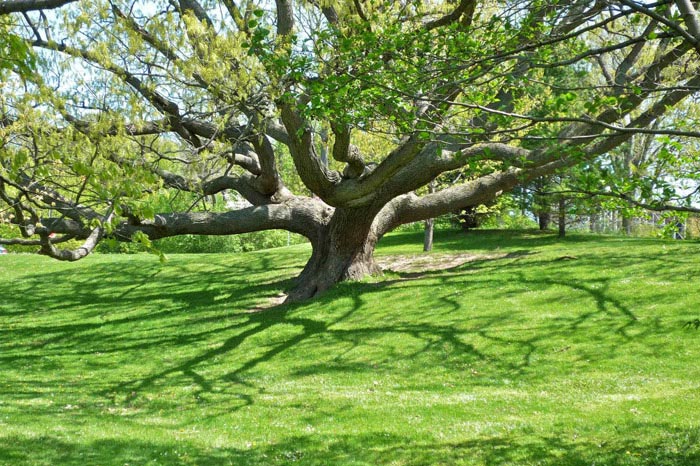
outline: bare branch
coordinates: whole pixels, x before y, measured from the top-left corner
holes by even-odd
[[[690,0],[674,0],[681,13],[684,21],[689,32],[696,40],[700,40],[700,20],[698,17],[698,13]]]
[[[367,23],[368,19],[364,12],[361,4],[359,0],[352,0],[358,15],[363,21]]]
[[[105,229],[105,225],[111,222],[114,216],[114,211],[111,207],[109,212],[102,218],[100,224],[93,229],[81,246],[73,250],[60,249],[56,248],[48,232],[44,231],[40,233],[41,248],[40,253],[61,261],[77,261],[87,256],[92,252],[104,235]]]
[[[631,205],[642,208],[649,211],[662,212],[670,211],[673,212],[700,213],[700,208],[689,206],[680,206],[663,202],[648,202],[637,200],[629,194],[611,191],[599,191],[577,190],[567,190],[543,194],[584,194],[589,196],[608,197],[620,199]]]
[[[336,184],[340,182],[340,176],[337,172],[328,170],[316,155],[313,146],[312,132],[300,115],[296,112],[289,102],[280,102],[282,119],[289,136],[289,147],[296,169],[305,185],[313,192],[323,199],[328,200],[334,196]]]
[[[67,4],[76,2],[78,0],[7,0],[0,2],[0,15],[4,15],[17,12],[26,12],[47,9],[52,9],[59,8]]]
[[[476,0],[460,0],[460,2],[456,8],[452,12],[437,19],[429,22],[425,24],[424,28],[429,31],[441,27],[451,24],[460,20],[464,16],[470,19],[466,22],[469,22],[471,17],[474,13],[476,5]]]
[[[153,240],[166,237],[186,234],[205,235],[227,235],[274,229],[281,229],[294,232],[313,239],[318,233],[316,226],[324,218],[329,217],[328,207],[318,201],[300,198],[291,198],[283,203],[250,207],[224,213],[204,212],[177,213],[171,214],[157,214],[153,220],[144,221],[137,225],[122,223],[115,228],[115,236],[122,238],[130,238],[138,231],[145,233]]]
[[[287,36],[293,31],[294,25],[294,21],[293,0],[276,0],[277,12],[277,32],[279,36]]]
[[[633,0],[620,0],[620,2],[633,10],[646,15],[663,24],[676,32],[695,47],[700,52],[700,37],[696,36],[682,28],[679,24],[666,18],[649,7],[643,6],[637,3]]]
[[[229,14],[234,21],[240,31],[248,31],[248,26],[243,15],[238,6],[233,0],[223,0],[223,2],[229,13]]]
[[[195,0],[170,0],[170,3],[176,7],[179,11],[183,12],[191,12],[200,22],[205,23],[209,27],[213,27],[213,23],[211,19],[207,14],[205,9]]]
[[[41,34],[39,30],[26,12],[22,12],[23,16],[25,20],[29,26],[32,30],[35,36],[38,40],[42,40]]]
[[[33,246],[41,246],[42,244],[41,240],[35,239],[24,239],[16,238],[6,239],[0,238],[0,244],[4,245]],[[70,235],[66,234],[61,236],[57,238],[51,238],[51,244],[59,244],[67,242],[76,238],[74,235]]]

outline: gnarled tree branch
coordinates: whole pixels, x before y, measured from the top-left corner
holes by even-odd
[[[3,15],[18,12],[27,12],[39,10],[59,8],[70,3],[76,2],[78,0],[6,0],[1,2],[0,3],[0,15]]]

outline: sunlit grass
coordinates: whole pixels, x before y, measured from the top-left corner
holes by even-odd
[[[73,265],[35,256],[7,255],[0,258],[0,465],[206,465],[210,464],[401,465],[695,465],[700,463],[700,331],[683,324],[700,317],[698,243],[576,236],[560,241],[550,234],[501,232],[470,234],[439,232],[431,259],[439,261],[455,253],[471,252],[478,257],[452,269],[422,273],[389,272],[381,278],[340,285],[315,302],[260,310],[298,273],[310,251],[306,245],[238,255],[172,255],[164,265],[149,255],[93,256]],[[399,234],[384,239],[377,256],[422,254],[420,234]]]

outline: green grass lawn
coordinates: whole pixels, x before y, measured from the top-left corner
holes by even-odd
[[[297,274],[310,252],[307,245],[236,255],[172,255],[164,265],[149,255],[95,255],[72,265],[29,255],[0,255],[0,465],[548,465],[700,465],[700,331],[683,324],[700,317],[700,243],[573,235],[562,242],[551,234],[487,232],[472,234],[439,231],[430,260],[438,264],[455,254],[474,253],[473,260],[451,268],[421,273],[396,271],[359,283],[343,283],[314,302],[260,310]],[[421,253],[421,234],[405,233],[384,239],[377,254],[382,260]]]

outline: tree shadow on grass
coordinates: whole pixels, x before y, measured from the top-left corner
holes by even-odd
[[[505,247],[512,248],[529,249],[557,244],[586,244],[593,243],[597,244],[618,243],[622,240],[629,244],[641,244],[658,243],[658,239],[642,238],[622,238],[618,236],[608,236],[588,234],[570,234],[564,238],[559,238],[557,232],[551,231],[527,230],[478,230],[465,232],[460,230],[436,230],[434,234],[434,247],[436,252],[455,252],[467,248],[471,251],[484,250],[496,250]],[[389,250],[398,247],[405,247],[410,244],[415,245],[416,250],[420,250],[423,243],[423,231],[417,232],[405,232],[384,236],[380,242],[380,249],[385,248]]]
[[[599,257],[566,257],[567,261],[559,262],[557,258],[536,259],[528,251],[518,250],[500,257],[474,260],[449,269],[420,272],[401,272],[392,274],[399,277],[376,282],[356,285],[358,294],[382,293],[399,285],[413,290],[424,289],[424,293],[442,302],[441,309],[448,309],[450,314],[460,314],[471,290],[488,289],[493,300],[524,295],[530,290],[568,289],[568,292],[558,293],[548,301],[542,301],[542,312],[552,312],[549,308],[565,310],[567,296],[576,293],[585,295],[591,304],[585,311],[570,315],[564,312],[545,322],[540,322],[528,337],[519,337],[503,331],[516,323],[510,310],[505,309],[500,313],[489,312],[491,317],[474,316],[473,323],[453,332],[450,340],[461,339],[462,344],[453,346],[455,350],[485,359],[476,349],[465,350],[464,340],[476,336],[503,346],[519,348],[521,359],[507,362],[490,361],[501,370],[522,375],[530,369],[532,357],[536,352],[549,349],[547,343],[553,339],[569,339],[576,342],[578,333],[587,333],[583,328],[601,324],[601,319],[606,321],[605,331],[589,336],[589,343],[599,342],[601,346],[592,351],[581,351],[580,358],[586,361],[596,361],[615,357],[623,351],[626,344],[646,343],[646,337],[671,332],[680,328],[678,321],[656,317],[641,324],[632,306],[619,298],[610,289],[615,279],[603,274],[585,278],[567,277],[566,268],[586,266],[594,270],[602,265]],[[616,271],[644,264],[645,274],[659,280],[677,280],[673,268],[688,264],[676,257],[650,258],[642,255],[622,254],[618,256],[606,257],[605,268]],[[438,297],[433,290],[464,285],[465,293],[442,293]],[[667,292],[661,288],[657,298],[663,298]],[[536,274],[531,272],[538,269],[549,273]],[[380,326],[376,330],[386,332],[392,331]],[[366,332],[371,335],[374,328],[366,328]],[[525,257],[527,264],[519,263]],[[622,338],[614,338],[612,334],[617,334]],[[506,270],[508,275],[498,275]],[[440,342],[449,340],[441,337]],[[409,334],[408,329],[401,330]]]
[[[210,268],[205,277],[193,270],[174,273],[125,266],[119,276],[107,265],[92,265],[79,277],[48,294],[41,286],[53,278],[41,273],[19,284],[21,295],[10,295],[9,316],[15,319],[40,317],[37,324],[19,325],[0,336],[0,366],[27,366],[30,372],[51,360],[78,355],[85,366],[95,364],[97,354],[125,354],[132,358],[159,357],[159,353],[186,349],[179,357],[149,366],[145,374],[131,375],[127,373],[73,388],[111,406],[137,406],[145,411],[163,409],[143,397],[174,386],[192,386],[192,398],[223,396],[233,399],[220,407],[227,415],[256,403],[264,388],[256,373],[266,364],[279,363],[288,353],[308,351],[309,357],[288,372],[290,377],[337,373],[384,373],[397,370],[395,363],[425,360],[451,371],[464,371],[469,364],[483,363],[491,377],[469,379],[471,385],[490,385],[494,379],[517,376],[521,382],[548,376],[541,365],[533,365],[533,354],[547,350],[550,339],[574,339],[581,328],[608,314],[618,324],[617,331],[605,331],[596,353],[581,355],[594,361],[614,357],[624,343],[640,336],[626,333],[638,322],[632,309],[612,296],[605,279],[597,278],[573,282],[545,276],[522,275],[519,256],[466,264],[451,270],[425,273],[423,282],[411,281],[408,287],[429,289],[434,298],[422,321],[416,314],[388,316],[379,309],[369,308],[397,282],[343,284],[312,304],[283,305],[264,312],[248,313],[249,304],[277,292],[288,278],[264,275],[265,261],[259,261],[262,284],[254,283],[255,273],[223,267]],[[289,438],[278,443],[242,449],[204,449],[185,440],[171,445],[113,439],[84,444],[47,437],[33,439],[13,438],[0,447],[0,459],[10,458],[12,464],[22,464],[22,455],[39,449],[44,457],[26,464],[182,464],[385,464],[393,461],[408,464],[450,464],[477,457],[475,464],[518,464],[522,460],[547,465],[609,464],[614,465],[697,465],[698,450],[662,443],[652,446],[629,444],[604,446],[546,437],[535,441],[504,437],[471,440],[463,443],[414,443],[404,438],[379,432],[353,436],[314,436]],[[439,286],[457,285],[507,294],[510,278],[488,272],[510,266],[521,284],[546,288],[556,286],[587,294],[592,305],[590,312],[539,323],[525,334],[512,331],[520,324],[508,309],[485,316],[464,314],[464,297],[439,291]],[[19,392],[10,385],[0,386],[0,399],[36,398],[65,380],[59,362],[57,367],[41,366],[53,375],[34,391]],[[351,354],[374,345],[382,353],[381,360],[354,360]],[[82,318],[52,318],[64,305],[81,309]],[[116,362],[95,370],[106,375],[119,369]],[[385,346],[388,339],[413,342],[405,346]],[[321,348],[331,348],[334,357],[316,357]],[[38,407],[33,411],[46,416],[55,411]],[[649,332],[658,331],[659,322],[646,324]],[[485,342],[497,350],[484,351]],[[463,274],[472,267],[480,273]],[[528,259],[528,268],[538,262]],[[674,457],[668,451],[682,452]]]
[[[522,249],[500,258],[477,261],[448,270],[423,273],[424,281],[410,283],[413,289],[434,287],[436,281],[445,287],[455,280],[464,281],[464,270],[479,271],[466,280],[467,286],[497,290],[507,287],[506,279],[491,277],[490,269],[513,267],[519,283],[539,287],[561,286],[588,293],[596,306],[587,313],[539,324],[536,331],[524,336],[504,335],[502,329],[514,323],[507,312],[490,316],[464,316],[460,325],[440,321],[446,315],[460,315],[464,300],[459,296],[437,295],[439,312],[432,322],[391,321],[378,310],[368,311],[365,299],[413,276],[380,282],[343,284],[313,303],[319,314],[311,313],[307,304],[277,306],[260,313],[248,313],[248,301],[242,299],[232,308],[231,295],[220,301],[223,291],[236,288],[236,297],[255,296],[253,300],[276,293],[288,280],[255,284],[248,277],[255,278],[255,267],[242,269],[240,274],[228,268],[219,268],[208,272],[205,279],[191,271],[183,274],[163,273],[159,270],[129,269],[117,276],[109,265],[92,265],[84,273],[90,278],[80,279],[50,297],[34,291],[49,278],[40,274],[22,283],[24,289],[14,302],[28,315],[41,306],[52,311],[66,305],[80,308],[99,307],[98,311],[89,319],[33,325],[13,329],[12,338],[0,338],[4,354],[0,359],[1,364],[17,364],[68,353],[81,355],[156,352],[160,349],[191,348],[190,355],[165,364],[148,375],[120,381],[101,391],[102,396],[127,400],[151,390],[168,379],[180,377],[197,387],[192,394],[196,397],[212,392],[217,384],[234,384],[246,389],[231,393],[246,401],[240,407],[252,404],[258,387],[245,379],[255,368],[299,346],[316,344],[322,336],[339,351],[334,358],[320,362],[310,360],[295,373],[301,375],[336,371],[368,371],[377,367],[370,364],[353,362],[344,356],[373,341],[388,337],[409,338],[417,343],[411,348],[387,355],[387,359],[396,358],[412,360],[426,354],[448,351],[451,355],[443,363],[464,367],[465,363],[494,359],[480,351],[477,339],[509,347],[521,357],[490,361],[495,370],[524,374],[530,368],[532,355],[553,337],[562,338],[575,334],[580,327],[602,314],[614,314],[622,336],[637,320],[633,312],[607,292],[607,284],[598,279],[587,282],[571,282],[544,277],[531,278],[518,271],[518,261],[527,254]],[[199,371],[221,358],[233,358],[236,367],[210,381]],[[259,339],[263,334],[274,337],[258,350],[242,349],[253,339]],[[355,322],[350,326],[340,326],[360,309],[369,317],[366,324]],[[338,298],[351,296],[351,304],[331,312],[323,312]],[[164,298],[164,307],[138,308]],[[277,328],[293,328],[282,338],[275,337]],[[264,256],[258,270],[265,270],[271,265]],[[196,348],[202,341],[209,342],[206,349]],[[601,351],[596,358],[614,357]],[[119,311],[109,316],[110,307]],[[142,326],[150,329],[142,334]]]
[[[362,434],[329,436],[323,435],[291,436],[280,442],[272,444],[256,444],[252,442],[240,447],[204,448],[188,439],[186,433],[166,444],[139,439],[106,439],[89,442],[69,441],[50,436],[31,438],[16,436],[6,438],[0,446],[0,461],[14,466],[39,465],[81,466],[88,464],[108,466],[115,465],[161,465],[170,466],[195,464],[199,466],[220,465],[252,466],[283,465],[364,465],[397,464],[417,466],[461,464],[470,465],[504,465],[537,464],[543,466],[589,466],[596,463],[611,466],[695,466],[700,463],[699,437],[697,428],[684,430],[669,428],[665,437],[654,444],[640,445],[632,441],[616,443],[548,437],[488,436],[464,442],[416,441],[385,432],[367,432]],[[655,429],[662,430],[667,426],[655,425]]]
[[[98,371],[103,369],[96,361],[110,355],[131,355],[141,359],[145,353],[161,357],[160,350],[167,352],[180,348],[190,348],[189,353],[202,341],[210,341],[219,348],[206,352],[175,367],[205,390],[210,390],[212,385],[194,371],[198,363],[236,349],[237,343],[273,324],[247,312],[250,307],[277,294],[298,270],[296,266],[280,267],[270,276],[271,258],[262,256],[241,267],[208,267],[205,275],[193,270],[163,267],[156,263],[136,263],[120,262],[118,272],[112,264],[87,263],[69,279],[62,279],[53,273],[37,273],[11,284],[12,292],[0,292],[3,297],[0,315],[8,331],[0,332],[0,367],[25,367],[28,372],[41,371],[54,375],[58,384],[63,361],[69,354],[76,359],[85,358],[84,366]],[[21,395],[13,386],[0,384],[0,392],[12,396]],[[114,399],[114,390],[104,390],[103,396]],[[25,397],[39,396],[40,392],[26,390]],[[235,334],[219,346],[220,336]],[[147,386],[150,378],[145,378],[140,385]],[[132,392],[124,393],[120,398],[127,399]],[[177,371],[163,371],[163,377]],[[122,383],[124,390],[134,384]]]

